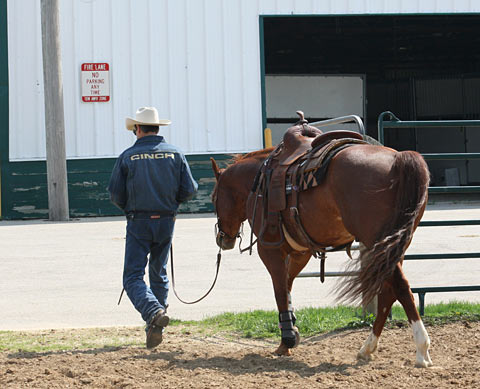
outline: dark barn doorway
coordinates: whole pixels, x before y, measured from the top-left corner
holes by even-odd
[[[447,15],[410,15],[263,17],[265,75],[288,74],[342,75],[365,74],[366,114],[364,118],[368,134],[377,138],[377,120],[380,113],[389,109],[402,120],[425,120],[480,119],[480,15],[451,14]],[[480,128],[458,128],[405,129],[389,129],[385,134],[385,144],[400,150],[410,149],[425,153],[442,152],[480,152]],[[431,161],[432,185],[446,185],[453,169],[456,173],[460,184],[478,185],[480,181],[480,160],[466,161]]]

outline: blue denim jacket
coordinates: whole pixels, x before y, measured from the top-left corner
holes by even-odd
[[[127,149],[118,157],[111,176],[108,188],[111,201],[127,214],[133,212],[176,212],[180,203],[187,201],[197,192],[198,185],[193,178],[188,164],[182,152],[176,147],[165,142],[162,136],[152,135],[138,139],[133,146]]]

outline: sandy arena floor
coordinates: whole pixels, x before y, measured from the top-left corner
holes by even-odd
[[[291,357],[278,357],[272,354],[277,342],[239,339],[228,339],[224,337],[202,337],[182,332],[179,327],[170,327],[160,348],[153,351],[138,347],[129,347],[118,349],[98,349],[67,352],[39,353],[5,352],[0,354],[0,388],[65,388],[69,387],[100,388],[296,388],[377,388],[382,387],[409,388],[480,387],[480,322],[458,322],[441,326],[427,327],[432,341],[431,356],[435,366],[428,369],[414,368],[415,349],[410,328],[385,329],[375,359],[368,363],[356,361],[355,355],[368,335],[368,329],[343,331],[304,339]],[[125,336],[134,331],[142,331],[124,328]]]

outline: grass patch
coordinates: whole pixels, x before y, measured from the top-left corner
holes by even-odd
[[[0,331],[0,351],[12,351],[20,353],[48,353],[62,351],[95,349],[102,350],[117,349],[121,347],[143,345],[145,341],[145,333],[143,328],[119,328],[99,328],[48,330],[40,331]]]
[[[455,302],[434,304],[425,306],[425,314],[422,320],[428,325],[434,325],[445,324],[450,322],[466,320],[469,321],[480,321],[480,304],[475,304],[466,302],[456,301]],[[402,306],[395,305],[392,309],[392,321],[390,324],[394,325],[398,322],[402,322],[407,323],[407,318]]]
[[[109,328],[71,329],[36,331],[0,331],[0,352],[9,352],[21,356],[29,353],[44,354],[55,352],[78,350],[113,351],[118,348],[134,346],[144,347],[145,341],[145,333],[142,327],[129,328],[125,327]],[[172,320],[168,328],[173,332],[203,336],[209,336],[221,333],[225,337],[263,338],[279,338],[280,332],[278,325],[278,312],[258,310],[239,314],[226,313],[199,321],[186,321]],[[357,328],[371,326],[374,320],[374,315],[362,316],[362,309],[345,306],[339,306],[330,308],[304,308],[296,311],[297,320],[296,324],[302,336],[306,337],[337,330]],[[463,302],[453,302],[425,306],[424,322],[428,325],[443,324],[459,320],[466,321],[480,321],[480,304],[475,304]],[[407,325],[407,320],[402,307],[394,306],[392,310],[393,321],[386,322],[388,327],[401,327]]]
[[[219,332],[226,334],[248,338],[262,339],[279,337],[281,333],[278,324],[278,312],[274,311],[257,310],[243,313],[225,313],[199,321],[193,322],[181,322],[188,325],[183,331],[194,331],[208,336]],[[345,306],[327,308],[303,308],[294,312],[297,318],[296,325],[300,330],[302,336],[309,336],[336,330],[343,328],[356,328],[373,323],[374,315],[364,317],[360,308]]]
[[[190,329],[194,328],[206,335],[218,332],[230,333],[247,338],[272,338],[280,336],[280,331],[278,327],[278,312],[257,310],[244,313],[226,313],[197,322],[189,322]],[[372,326],[375,319],[375,315],[364,316],[361,308],[345,306],[317,308],[306,308],[300,309],[295,312],[297,319],[296,325],[299,329],[302,336],[310,336],[335,330],[350,329]],[[475,304],[464,302],[452,302],[425,306],[424,322],[429,325],[440,324],[461,320],[469,320],[476,321],[480,320],[480,304]],[[401,306],[394,306],[392,310],[392,320],[387,325],[392,327],[397,326],[401,327],[408,324],[406,314]]]

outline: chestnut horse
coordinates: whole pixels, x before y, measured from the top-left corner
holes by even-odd
[[[423,214],[427,202],[429,178],[428,168],[421,155],[413,151],[400,152],[379,145],[357,144],[342,150],[335,155],[331,161],[324,179],[318,186],[297,193],[298,214],[304,229],[311,239],[323,247],[338,247],[357,240],[361,247],[359,260],[362,265],[354,277],[345,277],[340,294],[345,301],[361,300],[367,304],[374,296],[378,296],[378,310],[372,330],[358,354],[358,358],[368,360],[377,348],[378,341],[391,307],[397,299],[402,305],[412,328],[414,341],[416,345],[416,366],[427,367],[432,365],[428,350],[430,339],[416,308],[409,284],[402,270],[404,254]],[[239,156],[226,169],[220,169],[213,158],[211,160],[216,182],[212,197],[218,221],[217,243],[221,249],[232,249],[244,221],[248,219],[252,225],[256,193],[252,189],[259,170],[274,148],[270,148]],[[286,241],[280,246],[262,244],[261,239],[257,241],[259,255],[271,276],[279,315],[282,339],[275,353],[288,356],[300,340],[293,311],[290,294],[294,280],[312,256],[312,251],[296,247]],[[293,240],[301,241],[300,235],[296,233],[288,211],[292,204],[292,195],[287,195],[287,208],[281,212],[281,219]],[[256,217],[252,230],[258,238],[262,224],[261,217]]]

